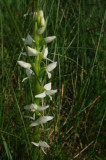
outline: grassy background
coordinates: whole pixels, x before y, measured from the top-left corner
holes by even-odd
[[[56,42],[49,45],[49,50],[50,52],[49,57],[53,58],[58,61],[58,66],[52,78],[53,88],[58,88],[58,93],[50,104],[51,106],[48,115],[53,115],[55,116],[54,120],[47,126],[48,130],[41,134],[42,138],[50,144],[50,150],[48,150],[47,155],[42,157],[42,159],[47,160],[105,160],[105,118],[106,108],[105,110],[106,102],[106,81],[105,77],[106,71],[105,63],[106,65],[105,49],[106,39],[105,35],[106,31],[105,24],[106,15],[105,8],[105,0],[75,0],[77,1],[69,0],[65,1],[61,0],[40,0],[39,8],[44,10],[45,17],[49,17],[48,26],[45,35],[56,35],[57,37]],[[31,133],[28,120],[24,120],[24,111],[23,106],[29,102],[31,93],[31,86],[30,82],[22,83],[22,80],[24,72],[17,65],[17,61],[20,57],[20,53],[22,49],[16,30],[4,5],[2,0],[0,0],[0,160],[32,160],[32,149],[30,143],[31,137]],[[36,6],[36,0],[33,4],[31,0],[22,0],[20,1],[8,0],[8,3],[22,36],[25,37],[28,33],[32,34],[32,16],[25,18],[22,16],[28,11],[30,12],[35,10]]]

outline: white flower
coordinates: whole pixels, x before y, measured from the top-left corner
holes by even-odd
[[[47,109],[48,107],[49,109],[49,105],[45,106],[39,106],[36,104],[32,104],[24,106],[24,109],[28,110],[32,110],[30,111],[35,112],[36,110],[41,111],[43,111]]]
[[[51,73],[49,72],[47,72],[49,80],[51,77]]]
[[[23,38],[22,39],[26,45],[31,45],[33,41],[34,42],[35,42],[29,34],[28,34],[26,38],[27,39]]]
[[[42,147],[41,148],[45,155],[46,153],[44,150],[44,148],[49,148],[50,146],[44,141],[39,141],[39,143],[31,142],[32,144],[38,147]]]
[[[43,59],[50,60],[48,61],[53,62],[51,59],[47,58],[48,54],[48,48],[45,48],[45,50],[44,54]]]
[[[34,75],[34,72],[30,69],[26,69],[26,73],[29,78],[30,78],[33,73]]]
[[[42,93],[35,96],[35,98],[45,98],[46,96],[47,94],[52,102],[52,98],[51,95],[55,95],[53,94],[57,93],[57,89],[55,90],[45,91]]]
[[[45,91],[42,93],[35,96],[35,98],[43,98],[47,96],[45,95],[49,96],[50,100],[52,100],[52,97],[51,96],[55,94],[57,92],[57,88],[56,90],[51,90],[51,83],[49,83],[44,86]]]
[[[23,61],[17,61],[18,64],[22,67],[26,69],[30,69],[31,68],[31,64],[29,63],[27,63]]]
[[[57,93],[57,89],[55,90],[45,91],[42,93],[35,96],[35,98],[45,98],[46,96],[47,94],[52,102],[52,98],[51,95],[55,95],[53,94]]]
[[[30,47],[28,47],[28,55],[31,56],[37,56],[37,55],[41,53],[35,49],[34,49]]]
[[[31,56],[36,56],[40,54],[40,52],[35,49],[31,48],[32,47],[27,47],[28,49],[28,55]],[[26,52],[21,52],[21,54],[26,56],[27,55]]]
[[[46,59],[48,54],[48,48],[45,48],[44,57],[42,58]]]
[[[50,90],[46,91],[46,96],[47,94],[52,102],[52,97],[51,96],[55,94],[56,92],[57,94],[57,89],[55,90]]]
[[[45,42],[48,43],[52,42],[55,38],[56,40],[56,36],[52,36],[44,38]]]
[[[23,82],[31,77],[31,75],[34,75],[34,72],[30,69],[26,69],[27,78],[26,76],[22,81]]]
[[[51,77],[51,73],[50,73],[55,67],[56,69],[57,63],[58,62],[52,62],[54,63],[50,63],[46,68],[46,71],[48,75],[49,80]]]
[[[42,98],[46,97],[46,93],[44,91],[43,93],[36,95],[35,98]]]
[[[27,47],[28,49],[28,55],[31,56],[36,56],[40,54],[40,52],[35,49],[31,48],[32,47]],[[26,52],[21,52],[21,54],[26,56],[27,55]]]
[[[53,116],[44,116],[37,119],[37,120],[30,125],[30,127],[32,127],[40,125],[42,126],[44,124],[53,119]]]
[[[45,91],[46,90],[51,90],[51,82],[47,84],[44,86]]]
[[[50,90],[46,91],[46,93],[48,96],[55,95],[53,94],[57,93],[57,89],[55,90]]]
[[[57,62],[52,62],[54,63],[49,64],[46,69],[49,73],[50,72],[57,66]]]

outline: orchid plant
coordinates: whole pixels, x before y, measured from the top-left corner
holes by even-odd
[[[34,87],[33,91],[33,95],[34,99],[33,100],[30,104],[26,104],[26,106],[24,106],[24,109],[31,112],[32,116],[25,116],[25,118],[29,118],[31,121],[30,127],[34,127],[34,137],[31,143],[32,144],[36,147],[41,147],[42,151],[46,154],[44,148],[49,148],[50,146],[44,141],[40,140],[39,135],[39,130],[40,124],[43,130],[44,128],[43,124],[44,124],[53,119],[53,116],[50,116],[44,115],[44,111],[48,109],[49,108],[49,104],[46,105],[45,98],[48,97],[52,100],[52,96],[57,92],[57,89],[53,90],[52,87],[50,80],[52,75],[51,73],[55,68],[57,66],[57,62],[55,62],[47,57],[49,52],[48,49],[47,44],[51,42],[55,39],[56,39],[56,36],[52,36],[44,38],[43,35],[47,27],[47,18],[45,21],[44,15],[42,10],[38,10],[38,11],[34,13],[33,17],[34,25],[34,31],[32,37],[28,34],[27,37],[22,39],[24,43],[27,47],[27,52],[22,51],[21,54],[22,56],[26,56],[27,62],[21,60],[17,62],[20,66],[24,68],[26,73],[26,77],[21,81],[24,82],[30,80],[30,81]],[[31,63],[28,61],[27,57],[31,57]],[[37,151],[35,151],[34,156],[35,157],[37,157]],[[47,80],[47,82],[49,83],[45,84]],[[48,81],[47,79],[46,77],[48,77]]]

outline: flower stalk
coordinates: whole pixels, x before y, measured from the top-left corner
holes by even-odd
[[[30,79],[33,87],[33,93],[35,98],[33,102],[31,102],[31,105],[27,104],[24,108],[25,110],[29,110],[34,115],[30,117],[26,115],[25,118],[29,118],[31,121],[30,127],[34,128],[33,132],[32,143],[34,147],[34,151],[33,160],[37,160],[39,148],[41,148],[44,153],[45,154],[46,154],[45,150],[43,149],[51,147],[45,142],[46,141],[40,140],[39,127],[40,129],[40,125],[43,129],[45,127],[42,125],[53,119],[53,117],[42,114],[42,110],[43,111],[49,108],[49,104],[42,106],[42,100],[43,99],[45,100],[48,95],[52,101],[52,95],[53,95],[58,91],[56,90],[52,90],[51,87],[51,81],[47,84],[45,84],[45,75],[48,75],[49,81],[50,79],[52,70],[57,66],[57,62],[54,62],[47,57],[48,55],[48,48],[46,44],[51,42],[56,38],[55,36],[47,37],[46,38],[42,36],[46,29],[47,25],[47,19],[45,20],[43,13],[43,11],[38,9],[36,10],[38,11],[33,14],[34,22],[34,27],[33,38],[28,34],[27,38],[22,38],[21,34],[19,30],[15,20],[13,16],[6,0],[2,0],[11,18],[11,20],[14,26],[18,36],[21,44],[24,49],[24,52],[20,53],[24,56],[27,56],[27,63],[22,60],[20,60],[17,62],[26,72],[27,77],[24,78],[22,82],[27,81]],[[50,62],[48,66],[46,66],[46,62],[44,61],[46,61]]]
[[[27,44],[27,53],[26,51],[21,53],[23,56],[27,56],[28,58],[27,62],[25,62],[21,60],[17,62],[18,64],[26,70],[26,73],[27,77],[26,77],[21,81],[23,82],[28,80],[29,78],[31,82],[33,87],[33,89],[34,101],[29,104],[25,104],[27,105],[23,107],[26,111],[30,111],[31,116],[27,116],[26,114],[25,118],[29,118],[31,121],[30,127],[33,129],[33,133],[32,144],[34,148],[34,151],[33,160],[37,160],[39,148],[46,154],[45,150],[43,149],[51,147],[46,143],[46,142],[40,139],[40,134],[39,132],[40,126],[43,130],[44,128],[44,124],[52,120],[55,117],[48,115],[44,115],[44,111],[48,109],[49,107],[48,103],[46,106],[44,99],[45,100],[48,96],[52,101],[52,97],[57,91],[57,89],[53,90],[52,87],[50,80],[52,75],[51,73],[55,68],[57,66],[57,62],[55,62],[51,60],[47,57],[49,53],[47,45],[47,43],[49,43],[55,40],[56,36],[43,37],[43,33],[45,32],[47,25],[47,18],[45,21],[44,15],[42,10],[37,10],[37,12],[35,12],[33,16],[34,20],[34,24],[33,38],[28,34],[29,35],[25,38],[22,38],[23,41],[26,46]],[[48,77],[48,82],[49,83],[45,84],[46,80],[45,82],[46,77]],[[44,102],[44,107],[42,104],[42,99]],[[28,60],[31,58],[31,61]],[[47,66],[47,62],[49,63]],[[36,75],[35,77],[33,76]]]

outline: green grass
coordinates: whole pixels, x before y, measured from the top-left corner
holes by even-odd
[[[53,87],[58,89],[58,93],[50,103],[51,107],[48,111],[48,115],[54,115],[54,121],[50,122],[48,126],[44,126],[49,128],[42,133],[41,137],[50,144],[50,150],[48,150],[47,155],[41,158],[45,160],[88,160],[105,160],[105,118],[106,108],[105,110],[106,102],[105,98],[106,96],[106,68],[105,45],[106,41],[105,34],[105,24],[106,18],[105,5],[105,1],[95,0],[68,1],[57,0],[59,1],[53,0],[40,0],[40,9],[43,9],[46,17],[48,16],[48,26],[45,35],[56,35],[57,37],[56,41],[49,45],[49,56],[58,61],[58,68],[54,71],[52,79]],[[30,82],[22,83],[24,71],[17,66],[17,60],[19,59],[22,48],[21,43],[16,30],[6,9],[1,0],[0,2],[0,160],[31,160],[33,147],[30,144],[32,134],[30,129],[28,120],[24,119],[25,112],[23,106],[30,102],[32,89]],[[21,1],[8,0],[8,3],[16,22],[22,36],[25,37],[28,33],[32,34],[32,16],[25,18],[23,16],[29,8],[29,12],[34,11],[36,4],[30,5],[32,1],[23,0]]]

